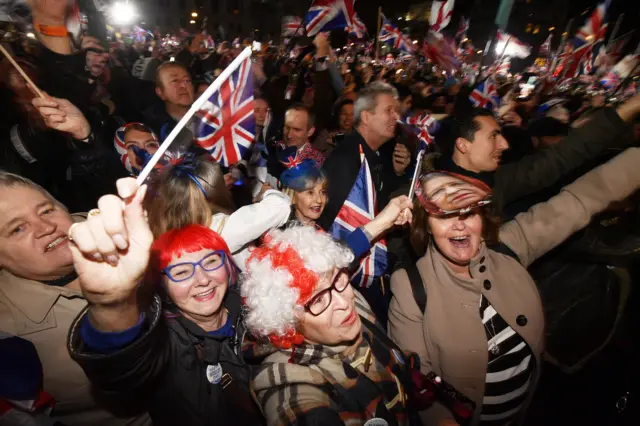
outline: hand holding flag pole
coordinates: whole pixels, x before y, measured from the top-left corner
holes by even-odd
[[[13,58],[7,50],[0,43],[0,50],[7,59],[11,64],[20,74],[25,80],[28,86],[38,97],[42,98],[46,98],[43,93],[28,76],[20,66]]]
[[[214,93],[220,89],[221,85],[225,82],[244,60],[251,56],[252,52],[251,47],[246,47],[216,79],[192,105],[188,111],[173,129],[153,156],[144,168],[138,177],[137,182],[139,186],[143,184],[151,171],[162,157],[174,140],[182,130],[189,122],[196,113],[200,110],[203,105]]]

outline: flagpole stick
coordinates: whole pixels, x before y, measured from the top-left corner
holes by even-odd
[[[218,77],[192,105],[186,114],[180,120],[164,141],[137,178],[138,185],[142,185],[145,181],[151,171],[162,157],[174,140],[195,114],[210,97],[215,92],[220,89],[222,83],[228,79],[242,61],[251,56],[252,51],[250,47],[246,47]]]
[[[562,35],[561,41],[554,57],[554,61],[550,73],[553,74],[558,64],[558,56],[563,52],[564,48],[565,45],[568,39],[568,35],[569,33],[574,20],[574,18],[571,18],[568,23],[564,33]]]
[[[380,7],[379,6],[378,11],[377,28],[376,37],[375,58],[377,62],[379,58],[379,35],[381,30],[382,16],[382,8]]]
[[[410,189],[409,196],[408,196],[411,202],[413,202],[414,192],[415,194],[415,187],[416,181],[418,177],[422,167],[422,159],[424,155],[426,150],[424,149],[423,149],[418,152],[416,160],[416,165],[413,176]]]
[[[497,71],[504,59],[508,45],[511,39],[511,35],[510,35],[507,40],[504,47],[497,66],[496,67],[493,74],[491,75],[495,76],[496,73],[497,75]]]
[[[0,50],[7,59],[12,65],[20,74],[25,80],[29,88],[38,96],[42,98],[46,97],[24,71],[20,66],[13,58],[7,50],[0,43]]]
[[[607,48],[609,48],[615,40],[615,38],[618,32],[625,15],[626,14],[622,13],[617,20],[615,25],[612,31],[609,39],[609,43],[607,44]]]
[[[623,88],[627,86],[629,82],[633,79],[634,75],[634,74],[640,65],[640,61],[638,61],[634,67],[613,92],[611,96],[615,96],[621,88]]]

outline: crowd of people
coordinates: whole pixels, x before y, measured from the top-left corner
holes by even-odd
[[[468,101],[472,88],[464,75],[445,76],[420,61],[376,61],[360,46],[336,50],[322,33],[296,49],[263,47],[252,57],[254,140],[248,153],[237,164],[221,165],[198,142],[194,125],[183,128],[144,184],[134,180],[200,95],[244,47],[224,40],[211,49],[198,34],[169,49],[149,41],[108,46],[87,35],[78,43],[64,30],[66,2],[32,1],[35,37],[13,41],[12,55],[44,94],[38,97],[8,60],[1,61],[0,186],[0,424],[63,425],[513,425],[527,423],[545,367],[578,370],[608,345],[625,319],[626,303],[638,271],[634,267],[640,176],[640,94],[615,104],[576,85],[567,92],[542,83],[531,94],[521,96],[517,80],[503,81],[501,108],[476,108]],[[439,123],[425,135],[408,123],[427,114]],[[423,156],[421,140],[430,142]]]

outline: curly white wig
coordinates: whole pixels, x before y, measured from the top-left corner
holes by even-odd
[[[265,238],[265,243],[254,251],[247,263],[241,286],[241,292],[245,300],[246,309],[245,324],[252,333],[259,336],[268,336],[274,344],[288,348],[294,342],[300,343],[301,337],[296,331],[296,311],[309,299],[316,287],[320,277],[336,268],[346,268],[355,258],[350,249],[335,241],[330,235],[311,226],[298,226],[283,230],[273,230]]]

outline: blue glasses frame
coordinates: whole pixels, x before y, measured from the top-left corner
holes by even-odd
[[[168,266],[162,270],[163,274],[167,276],[170,280],[177,283],[186,281],[194,276],[198,265],[203,271],[211,272],[217,270],[226,265],[226,253],[223,251],[214,251],[204,256],[199,262],[183,262],[173,265]],[[188,276],[184,278],[180,279],[175,279],[171,274],[171,270],[179,266],[183,266],[188,265],[193,266],[192,273]],[[221,260],[220,264],[214,268],[208,269],[204,266],[204,262],[208,259],[215,255],[220,256]]]

